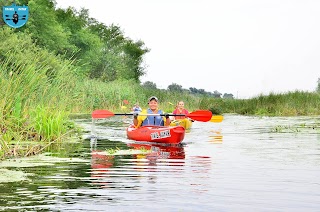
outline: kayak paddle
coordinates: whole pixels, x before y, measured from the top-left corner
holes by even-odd
[[[212,122],[219,123],[217,122],[222,122],[223,118],[224,119],[222,115],[213,115],[209,121]]]
[[[212,112],[208,110],[197,110],[185,115],[183,114],[167,114],[170,116],[184,116],[189,118],[193,120],[204,122],[210,121],[212,117]],[[106,118],[111,117],[117,115],[135,115],[132,113],[112,113],[111,111],[105,110],[96,110],[92,112],[92,118],[96,119],[101,118]],[[143,116],[166,116],[166,114],[140,114]]]

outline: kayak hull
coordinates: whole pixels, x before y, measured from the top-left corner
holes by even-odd
[[[149,142],[160,143],[166,143],[177,144],[182,142],[184,138],[185,134],[185,128],[181,126],[144,126],[137,128],[136,128],[132,125],[130,125],[127,129],[127,137],[132,140],[139,141]]]
[[[170,126],[181,126],[185,128],[187,130],[188,130],[192,127],[192,123],[194,123],[188,118],[183,119],[173,120],[170,124]]]

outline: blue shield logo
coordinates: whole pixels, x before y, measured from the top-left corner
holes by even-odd
[[[15,4],[10,5],[12,6],[3,6],[3,19],[5,23],[11,27],[16,28],[23,27],[21,26],[25,25],[28,19],[28,15],[29,11],[28,6],[18,6]]]

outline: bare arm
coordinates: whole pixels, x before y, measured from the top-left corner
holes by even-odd
[[[171,119],[170,118],[166,118],[165,126],[169,126],[171,122]]]
[[[136,127],[138,124],[138,119],[135,117],[134,116],[133,123]]]

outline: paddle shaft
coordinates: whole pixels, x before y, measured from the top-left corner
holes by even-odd
[[[165,115],[172,116],[188,116],[184,114],[137,114],[140,116],[167,116]],[[116,113],[113,115],[125,115],[123,116],[130,115],[135,115],[132,113]]]
[[[194,111],[188,114],[143,114],[137,114],[140,116],[181,116],[190,118],[197,121],[201,121],[206,122],[210,120],[212,116],[212,115],[211,111],[205,110],[196,110],[198,111]],[[106,118],[111,117],[117,115],[123,115],[125,116],[134,115],[137,113],[117,113],[115,114],[107,110],[94,110],[92,114],[92,118]]]

